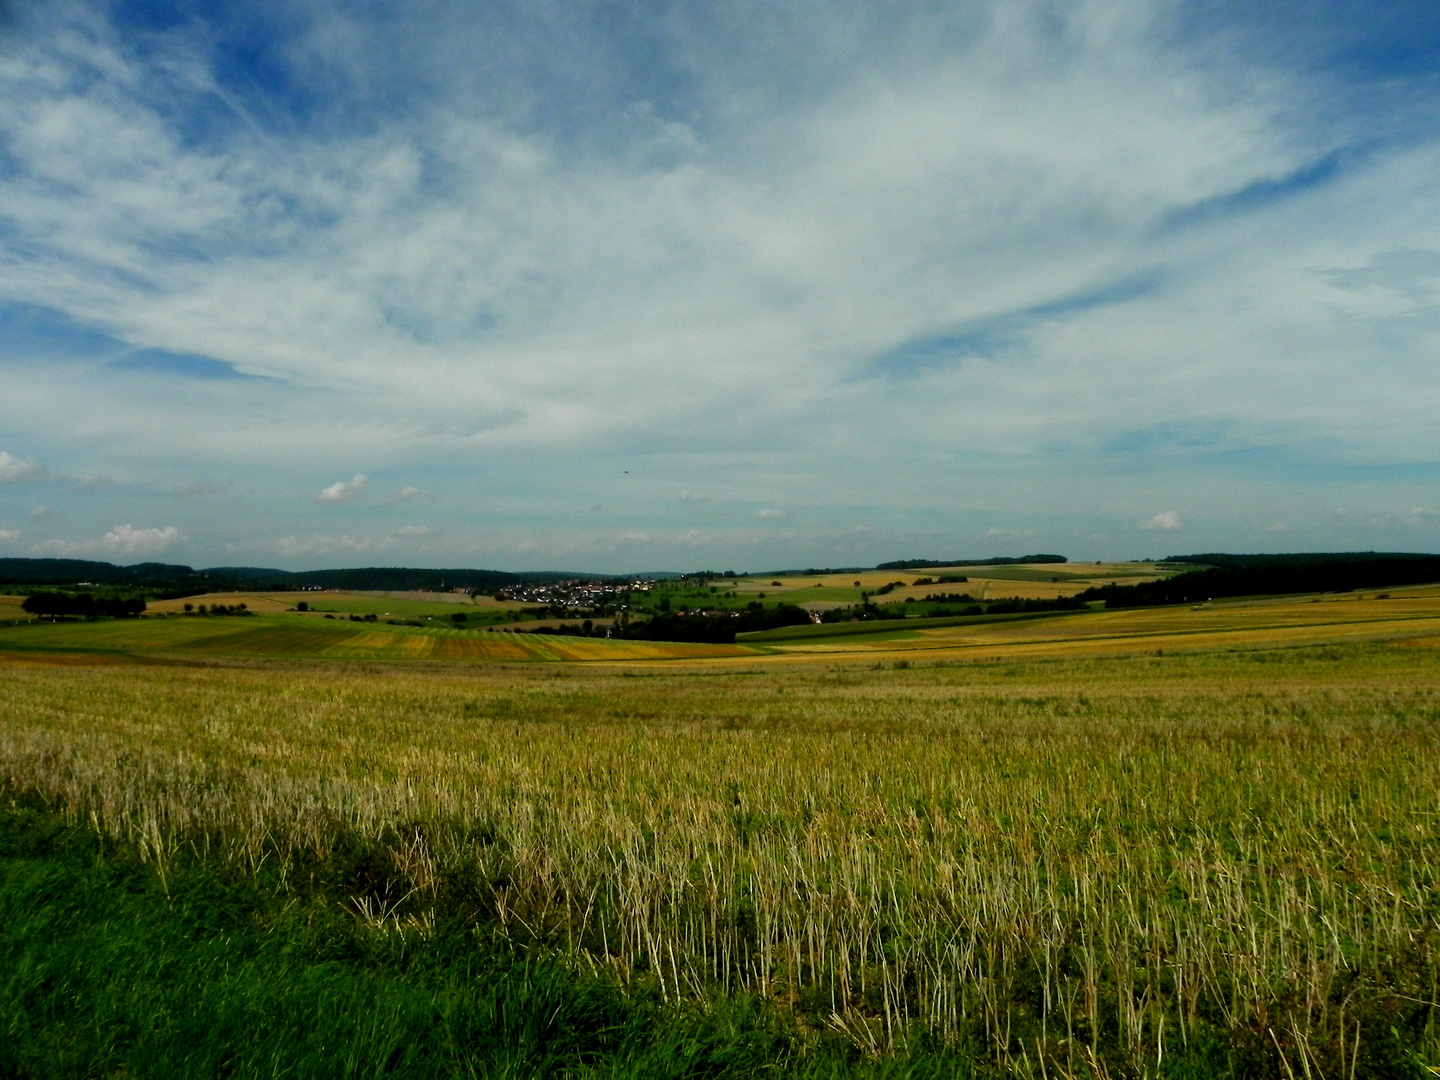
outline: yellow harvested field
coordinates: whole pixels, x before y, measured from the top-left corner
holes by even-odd
[[[1286,646],[1431,635],[1440,632],[1440,596],[1432,589],[1428,592],[1395,590],[1391,599],[1376,600],[1373,596],[1275,601],[1258,601],[1079,613],[1012,621],[905,631],[902,623],[888,624],[894,629],[871,636],[774,643],[769,647],[780,653],[815,657],[863,654],[924,655],[930,659],[1107,655],[1158,650],[1200,650]]]
[[[898,581],[905,584],[884,597],[885,601],[918,600],[931,593],[965,592],[978,599],[1025,598],[1053,598],[1073,595],[1090,587],[1112,583],[1131,584],[1167,576],[1153,563],[1068,563],[1064,564],[1019,564],[1015,565],[934,567],[914,570],[877,570],[819,575],[783,575],[742,579],[730,587],[743,594],[765,593],[769,597],[783,599],[785,594],[820,588],[875,590]],[[967,577],[964,583],[934,583],[935,577]],[[830,605],[811,602],[805,605],[818,610]],[[916,586],[915,581],[931,578],[932,584]]]
[[[96,654],[94,667],[35,652],[6,664],[0,704],[0,786],[179,872],[193,856],[230,878],[343,922],[346,944],[373,940],[422,958],[436,926],[525,955],[534,947],[703,1008],[733,992],[772,1003],[804,1031],[830,1030],[873,1058],[902,1051],[912,1035],[975,1051],[987,1068],[919,1074],[1042,1077],[1238,1076],[1279,1079],[1434,1075],[1440,1068],[1433,988],[1440,984],[1436,915],[1440,881],[1440,652],[1389,642],[1247,649],[1222,642],[1289,643],[1276,635],[1417,630],[1413,639],[1440,643],[1435,597],[1108,613],[1082,618],[990,625],[992,640],[1071,628],[1062,645],[1092,652],[1191,629],[1210,651],[1123,657],[1043,654],[1044,641],[1007,645],[1004,663],[926,662],[990,649],[815,654],[657,665],[405,664],[404,650],[542,649],[555,656],[697,654],[687,647],[314,623],[291,616],[133,620],[0,629],[3,643],[167,636],[193,652],[177,666]],[[225,652],[248,634],[252,646],[324,649],[321,662],[229,663]],[[1167,1070],[1189,1042],[1271,1054]],[[1392,1048],[1403,1030],[1422,1073],[1357,1058],[1355,1047]],[[387,663],[336,664],[346,654]]]

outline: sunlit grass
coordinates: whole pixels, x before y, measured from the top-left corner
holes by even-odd
[[[464,671],[113,669],[8,666],[0,719],[0,768],[10,789],[40,793],[75,819],[142,846],[156,863],[193,856],[230,868],[304,875],[358,838],[375,850],[374,882],[340,902],[380,932],[423,932],[429,912],[461,904],[511,941],[559,947],[681,999],[740,989],[769,996],[810,1026],[830,1026],[874,1053],[921,1033],[978,1044],[997,1063],[1046,1062],[1053,1071],[1138,1067],[1218,1037],[1261,1059],[1339,1076],[1391,1046],[1435,1065],[1436,920],[1440,915],[1440,653],[1432,649],[1359,646],[1277,652],[985,665],[650,670],[649,678],[571,668]]]

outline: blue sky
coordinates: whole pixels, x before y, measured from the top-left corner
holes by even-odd
[[[379,564],[624,570],[859,565],[897,558],[1060,552],[1076,559],[1133,558],[1207,550],[1438,550],[1440,538],[1440,13],[1433,3],[983,3],[435,2],[20,3],[0,26],[0,553],[294,568]]]

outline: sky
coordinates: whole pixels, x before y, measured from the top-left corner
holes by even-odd
[[[1440,550],[1440,8],[1430,1],[1186,2],[553,0],[382,3],[365,0],[9,0],[0,19],[0,554],[296,569],[380,565],[607,572],[871,565],[881,560],[1059,553],[1076,560],[1135,559],[1208,551]]]

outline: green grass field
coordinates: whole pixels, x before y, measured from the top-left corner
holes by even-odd
[[[54,623],[30,622],[0,628],[0,654],[209,659],[270,658],[472,662],[499,661],[630,660],[715,657],[743,654],[748,650],[731,646],[573,638],[456,629],[451,625],[412,627],[294,615],[263,615],[244,618],[175,617]]]
[[[347,614],[374,614],[381,618],[450,620],[454,614],[465,614],[468,620],[497,619],[509,618],[517,614],[519,605],[503,606],[492,604],[483,606],[470,603],[467,598],[457,597],[456,601],[423,600],[389,596],[351,596],[342,594],[336,598],[323,593],[312,594],[308,604],[312,612]]]

